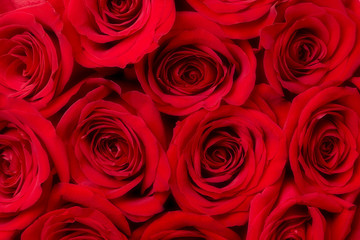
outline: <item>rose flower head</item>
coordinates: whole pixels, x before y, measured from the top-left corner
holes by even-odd
[[[244,224],[247,220],[247,216],[251,200],[256,193],[261,192],[264,188],[281,180],[286,160],[286,148],[284,134],[278,125],[265,114],[256,110],[227,105],[213,111],[202,110],[192,114],[177,124],[168,152],[171,169],[170,187],[176,201],[184,211],[209,215],[229,226]]]
[[[57,126],[57,132],[66,144],[70,167],[70,177],[76,184],[88,186],[104,195],[123,211],[128,218],[134,221],[144,221],[163,210],[163,204],[167,198],[169,189],[168,182],[170,172],[164,146],[165,142],[161,133],[164,131],[160,115],[149,97],[139,92],[135,91],[120,93],[120,87],[113,82],[103,79],[94,78],[84,80],[97,82],[98,86],[88,92],[69,107],[61,118]]]
[[[160,111],[172,115],[186,115],[202,108],[209,109],[216,109],[222,100],[230,104],[240,105],[246,101],[255,84],[255,75],[256,61],[252,48],[248,42],[242,40],[238,44],[224,37],[222,30],[214,23],[193,12],[179,12],[175,24],[170,33],[161,39],[159,48],[142,59],[139,63],[135,64],[135,68],[138,79],[143,89],[154,101]]]
[[[158,45],[159,39],[170,30],[174,22],[175,16],[175,8],[173,0],[85,0],[64,0],[65,9],[64,14],[67,25],[67,35],[74,46],[75,56],[76,60],[82,65],[86,67],[119,67],[124,68],[128,64],[138,62],[145,54],[154,50]]]
[[[340,0],[332,0],[326,1],[315,0],[311,1],[289,1],[279,6],[279,12],[278,17],[274,24],[263,29],[260,38],[260,44],[265,48],[264,61],[264,68],[267,79],[271,86],[280,93],[287,91],[296,95],[314,86],[337,86],[344,82],[356,69],[360,63],[359,57],[360,51],[360,45],[357,44],[360,38],[360,22],[357,16],[352,12],[346,9]]]

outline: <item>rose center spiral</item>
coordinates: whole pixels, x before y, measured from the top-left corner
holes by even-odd
[[[333,137],[326,136],[321,143],[320,147],[320,151],[323,157],[325,158],[330,154],[331,154],[334,149],[334,146],[336,139],[332,138]]]

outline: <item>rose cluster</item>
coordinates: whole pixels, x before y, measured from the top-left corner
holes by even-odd
[[[6,0],[0,2],[0,239],[45,240],[75,239],[134,240],[161,239],[260,240],[356,240],[360,239],[360,2],[356,0]]]

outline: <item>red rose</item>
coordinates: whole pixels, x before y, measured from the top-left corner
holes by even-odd
[[[218,110],[210,112],[204,110],[196,112],[177,124],[168,152],[172,174],[170,180],[171,189],[176,201],[183,210],[213,216],[229,226],[240,225],[246,222],[250,202],[254,195],[261,191],[267,186],[271,185],[280,179],[286,162],[286,149],[285,140],[282,130],[266,115],[258,111],[231,106],[222,106]]]
[[[170,172],[166,155],[163,149],[165,142],[161,118],[150,98],[141,93],[133,91],[120,95],[120,88],[112,82],[101,79],[88,79],[98,82],[99,86],[90,91],[67,109],[57,126],[57,131],[66,144],[70,167],[71,178],[76,184],[89,186],[104,195],[122,210],[128,218],[134,221],[143,221],[162,211],[164,203],[168,195],[168,181]]]
[[[275,19],[276,15],[275,7],[277,3],[283,1],[275,0],[252,0],[246,1],[230,0],[215,0],[211,1],[207,0],[186,0],[196,11],[217,23],[221,25],[221,27],[228,37],[239,39],[246,39],[258,37],[261,29],[273,23]]]
[[[212,109],[217,108],[222,100],[235,105],[244,103],[254,87],[256,62],[253,51],[248,42],[242,41],[237,44],[225,38],[219,26],[192,12],[177,13],[176,23],[170,33],[161,39],[159,48],[144,58],[135,67],[136,72],[143,89],[155,101],[159,110],[171,115],[186,115],[201,108]]]
[[[70,184],[60,184],[54,188],[53,194],[50,200],[48,212],[40,217],[35,221],[22,233],[21,238],[23,240],[42,239],[40,240],[73,239],[95,239],[118,240],[123,240],[128,239],[126,235],[129,235],[129,226],[121,212],[109,202],[86,188]]]
[[[264,62],[264,67],[267,78],[271,86],[281,94],[285,88],[289,92],[297,94],[313,86],[334,86],[339,85],[347,79],[354,71],[359,64],[360,45],[358,43],[360,36],[359,19],[351,12],[346,9],[340,0],[330,0],[326,1],[314,0],[312,1],[290,1],[280,7],[278,18],[274,24],[263,29],[260,42],[265,49]]]
[[[65,8],[64,16],[66,20],[70,25],[68,29],[68,36],[74,46],[77,61],[81,64],[87,67],[114,67],[116,66],[124,68],[127,64],[138,62],[145,54],[154,50],[157,46],[160,37],[167,33],[173,24],[175,16],[175,9],[173,0],[140,0],[136,1],[96,0],[64,0]]]
[[[48,196],[51,189],[52,177],[51,171],[53,162],[61,173],[66,173],[67,165],[63,144],[56,135],[55,130],[51,123],[45,119],[30,105],[23,100],[10,98],[0,95],[0,205],[0,238],[5,239],[18,231],[23,229],[42,213]],[[68,175],[61,174],[59,178],[63,181],[68,181]]]
[[[293,184],[287,182],[282,188],[278,197],[278,187],[268,188],[263,192],[257,195],[251,203],[249,223],[248,227],[247,240],[284,239],[302,239],[317,240],[332,239],[336,240],[345,239],[349,232],[352,219],[356,208],[354,205],[336,197],[319,193],[301,195]]]
[[[182,212],[178,211],[169,212],[145,226],[135,231],[131,239],[133,240],[162,239],[208,239],[225,240],[229,239],[234,240],[240,240],[240,237],[236,233],[217,222],[209,216]]]
[[[359,159],[360,145],[360,95],[356,90],[351,88],[332,87],[320,91],[320,88],[313,88],[299,95],[293,100],[284,129],[288,138],[289,146],[289,159],[295,182],[302,192],[324,192],[334,194],[340,194],[352,192],[360,187],[360,163]]]
[[[69,43],[62,33],[62,23],[52,7],[47,3],[20,9],[2,14],[0,18],[0,93],[13,97],[20,98],[32,103],[38,109],[45,107],[51,101],[53,97],[59,95],[62,91],[69,78],[72,71],[73,59],[71,47]]]
[[[75,206],[73,207],[59,209],[48,212],[35,221],[22,235],[22,239],[27,240],[37,239],[48,240],[52,239],[54,240],[66,237],[70,239],[73,238],[81,238],[86,239],[97,238],[113,240],[124,240],[128,238],[117,229],[114,225],[105,215],[98,211],[93,209],[85,208]]]

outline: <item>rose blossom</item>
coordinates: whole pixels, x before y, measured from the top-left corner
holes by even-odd
[[[68,181],[66,155],[65,157],[63,144],[57,136],[54,128],[50,122],[45,119],[28,103],[20,99],[7,98],[6,96],[0,94],[0,205],[0,238],[4,239],[13,235],[18,231],[23,229],[35,219],[44,209],[44,204],[51,189],[52,177],[51,171],[54,163],[61,174],[59,176],[62,181]]]
[[[248,42],[242,40],[237,44],[225,38],[219,26],[193,12],[182,12],[177,14],[176,22],[170,33],[161,39],[159,48],[142,59],[135,67],[136,73],[143,89],[154,101],[160,111],[172,115],[186,115],[201,108],[212,109],[217,108],[222,100],[235,105],[244,103],[254,87],[256,62],[253,51]]]
[[[282,130],[266,115],[259,111],[232,106],[222,106],[218,110],[210,112],[203,110],[196,112],[177,124],[168,152],[168,156],[172,173],[170,180],[171,189],[176,201],[183,210],[213,216],[228,226],[240,225],[246,222],[250,201],[254,195],[280,179],[286,162],[286,151],[285,140]]]
[[[127,0],[123,1],[111,0],[64,0],[65,9],[64,16],[68,24],[67,35],[73,44],[77,61],[81,64],[87,67],[119,67],[124,68],[127,64],[138,62],[145,54],[154,50],[157,46],[159,39],[168,32],[173,24],[175,16],[174,0]]]
[[[298,94],[313,86],[337,86],[349,78],[359,64],[360,45],[356,43],[360,40],[360,23],[358,17],[344,7],[340,0],[332,0],[322,1],[318,0],[308,1],[297,1],[293,0],[281,5],[278,10],[279,14],[277,19],[274,24],[263,29],[260,40],[261,45],[265,48],[264,61],[264,69],[268,80],[271,86],[276,90],[281,93],[285,90],[295,94]]]
[[[86,239],[97,238],[113,240],[123,240],[127,239],[125,235],[119,231],[109,219],[102,213],[94,209],[84,208],[75,206],[73,207],[59,209],[48,212],[35,221],[22,235],[22,239],[27,240],[25,239],[31,240],[35,238],[43,240],[56,240],[65,237],[69,239],[74,238],[81,238]]]
[[[70,184],[62,184],[55,186],[49,202],[49,210],[35,221],[22,233],[21,238],[23,240],[42,239],[40,240],[75,239],[97,239],[120,240],[126,240],[130,232],[128,224],[121,211],[114,206],[104,198],[84,187]]]
[[[251,204],[248,231],[246,240],[285,239],[297,239],[301,240],[306,239],[312,240],[337,239],[335,240],[345,239],[350,230],[351,222],[353,218],[356,208],[353,204],[333,196],[319,193],[301,195],[289,178],[281,189],[280,194],[278,194],[278,186],[270,188],[259,194],[254,198]]]
[[[159,218],[139,229],[135,231],[131,239],[133,240],[162,239],[164,240],[169,239],[209,239],[224,240],[228,239],[235,240],[240,240],[240,237],[234,232],[208,216],[204,215],[200,215],[178,211],[168,212]]]
[[[360,95],[354,88],[340,87],[333,87],[322,90],[318,88],[313,88],[299,95],[293,100],[284,129],[288,139],[289,147],[289,159],[295,182],[302,192],[324,192],[334,194],[340,194],[352,192],[360,187],[360,163],[359,159],[360,143]]]
[[[2,14],[0,18],[0,93],[13,97],[21,98],[31,103],[38,109],[45,107],[53,98],[61,93],[69,79],[72,69],[73,63],[73,59],[71,47],[69,43],[62,33],[62,23],[59,16],[54,10],[49,3],[45,3],[29,7],[22,8]]]
[[[277,3],[283,1],[273,0],[249,0],[245,1],[231,0],[215,0],[211,1],[207,0],[186,0],[196,11],[215,22],[221,25],[221,27],[228,37],[239,39],[245,39],[257,37],[259,36],[261,29],[273,23],[276,16],[276,11],[275,7]]]
[[[67,109],[57,126],[57,132],[66,143],[70,166],[70,174],[72,179],[76,184],[89,186],[104,195],[122,210],[128,218],[134,221],[145,221],[153,215],[163,210],[163,205],[168,195],[168,181],[170,172],[166,155],[163,148],[165,144],[164,130],[160,116],[149,97],[139,92],[131,91],[120,95],[120,87],[110,81],[95,78],[86,80],[98,83],[98,87],[89,90],[85,96],[80,98]]]

